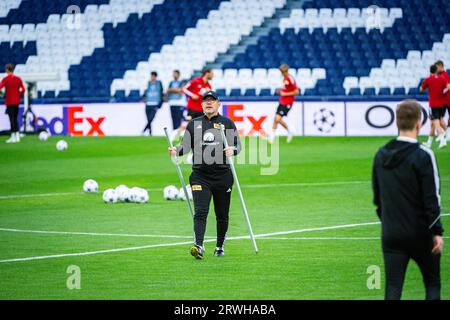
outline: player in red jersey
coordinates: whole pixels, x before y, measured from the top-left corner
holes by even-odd
[[[6,111],[5,113],[9,115],[11,136],[5,143],[15,143],[20,142],[20,136],[17,116],[18,118],[19,108],[21,98],[25,92],[25,88],[21,78],[13,74],[14,68],[13,64],[8,64],[5,68],[7,75],[8,76],[4,77],[0,83],[0,91],[4,86],[6,93],[5,99]]]
[[[272,132],[269,136],[269,142],[272,143],[274,139],[275,133],[279,123],[286,129],[288,134],[287,141],[289,143],[292,141],[293,135],[290,131],[286,123],[283,119],[283,117],[287,116],[293,105],[295,98],[299,93],[297,85],[294,78],[289,74],[289,66],[286,64],[281,64],[279,69],[283,76],[283,89],[277,90],[277,92],[280,96],[279,103],[273,123]]]
[[[445,107],[449,116],[448,122],[446,125],[444,117],[445,115],[445,110],[443,111],[441,121],[441,126],[443,127],[447,127],[446,131],[447,141],[450,141],[450,91],[448,91],[446,95],[447,99],[446,100],[446,107]],[[443,61],[440,60],[435,63],[438,68],[438,74],[445,79],[449,84],[450,82],[450,75],[445,70]]]
[[[442,116],[443,108],[446,103],[446,91],[450,89],[450,86],[445,79],[437,74],[437,66],[433,64],[430,68],[431,75],[424,80],[420,88],[420,92],[423,92],[427,88],[429,92],[430,119],[432,124],[428,141],[426,145],[430,147],[432,142],[435,129],[437,132],[438,136],[437,140],[440,141],[439,148],[442,148],[446,146],[445,132],[444,131],[440,124],[440,120]]]
[[[188,97],[187,107],[188,111],[188,115],[191,119],[203,116],[202,101],[202,97],[204,93],[211,90],[212,88],[209,82],[213,79],[213,73],[212,69],[203,69],[201,77],[192,79],[183,89],[183,91]]]
[[[187,122],[195,118],[203,116],[202,102],[202,98],[203,94],[213,89],[210,82],[213,78],[214,74],[211,68],[207,68],[202,71],[202,76],[191,80],[184,86],[182,90],[186,94],[188,98],[187,105],[187,111],[186,122],[182,123],[181,126],[172,132],[170,137],[171,141],[175,140],[185,131],[187,126]]]

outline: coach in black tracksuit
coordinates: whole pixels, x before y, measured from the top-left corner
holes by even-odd
[[[206,221],[209,210],[211,198],[213,198],[217,224],[217,241],[214,256],[224,256],[223,244],[228,227],[229,211],[233,179],[230,167],[227,163],[226,156],[238,155],[241,148],[239,136],[233,121],[218,114],[220,103],[217,94],[213,91],[209,91],[203,95],[202,104],[204,115],[191,120],[188,125],[181,146],[169,150],[169,154],[181,156],[193,150],[193,170],[189,180],[192,191],[195,210],[194,227],[196,243],[191,249],[191,254],[198,259],[202,259],[204,251],[203,245],[206,226]],[[220,125],[224,126],[227,140],[229,147],[225,149],[220,130]]]
[[[398,105],[396,112],[397,118],[397,125],[400,131],[399,137],[391,141],[378,151],[374,159],[372,181],[377,214],[381,220],[382,230],[382,248],[384,257],[386,281],[385,299],[400,299],[408,261],[412,259],[417,263],[422,274],[426,289],[426,299],[440,299],[440,258],[443,245],[442,235],[443,229],[440,220],[440,186],[438,168],[433,152],[426,147],[419,144],[417,138],[421,125],[420,114],[421,107],[416,101],[407,100]]]

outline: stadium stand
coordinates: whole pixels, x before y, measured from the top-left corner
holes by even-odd
[[[18,8],[22,1],[23,0],[5,0],[0,3],[0,18],[3,18],[7,16],[10,11],[10,10]]]
[[[292,0],[207,1],[149,0],[98,0],[62,1],[43,0],[44,5],[35,6],[31,0],[4,0],[0,5],[0,51],[2,63],[11,62],[17,65],[16,74],[47,72],[58,72],[60,80],[38,82],[39,97],[47,101],[68,99],[137,101],[145,89],[149,71],[156,70],[166,85],[173,69],[180,69],[183,77],[188,78],[206,66],[215,69],[213,87],[226,96],[264,97],[273,95],[281,80],[277,67],[282,63],[289,64],[303,96],[349,96],[356,97],[417,95],[419,82],[427,75],[429,65],[439,58],[450,65],[450,22],[446,17],[450,16],[450,3],[444,0],[316,0],[312,1]],[[74,4],[80,7],[80,26],[72,25],[73,15],[67,13],[67,8]],[[429,24],[431,16],[437,23]]]
[[[277,8],[285,6],[285,0],[269,1],[261,2],[257,0],[244,1],[238,0],[232,0],[221,3],[217,10],[211,10],[206,18],[198,20],[196,26],[187,29],[184,35],[175,37],[173,43],[164,45],[160,52],[152,53],[147,61],[140,61],[136,70],[126,72],[123,79],[114,79],[111,89],[111,96],[118,90],[124,90],[126,95],[133,89],[139,89],[141,94],[145,88],[150,69],[158,71],[164,84],[167,85],[171,79],[170,70],[179,69],[182,75],[191,75],[194,71],[202,68],[206,62],[214,60],[218,53],[226,52],[230,46],[239,42],[243,36],[248,36],[254,27],[261,25],[264,19],[272,16]],[[251,83],[243,72],[244,76],[241,80],[244,89]],[[236,25],[236,19],[239,19],[240,23]]]

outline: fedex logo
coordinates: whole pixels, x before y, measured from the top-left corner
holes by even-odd
[[[266,131],[263,128],[263,124],[267,118],[267,115],[253,116],[248,115],[242,116],[244,109],[244,104],[223,104],[223,114],[229,118],[235,123],[238,128],[239,135],[246,135],[251,136],[258,132],[261,135],[267,135]],[[249,127],[246,123],[247,121],[250,123],[250,128],[246,133],[246,130],[241,127]]]
[[[81,136],[85,135],[90,136],[95,135],[104,136],[101,126],[106,117],[100,117],[96,119],[91,117],[87,117],[83,116],[83,105],[75,105],[71,106],[63,106],[62,113],[62,117],[55,117],[48,119],[38,116],[36,120],[36,127],[48,130],[53,135],[62,135]],[[84,129],[80,129],[81,125]]]

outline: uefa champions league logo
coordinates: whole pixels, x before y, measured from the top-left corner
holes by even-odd
[[[335,116],[335,114],[330,110],[325,108],[321,108],[319,111],[315,112],[313,118],[313,122],[316,127],[320,132],[325,133],[329,133],[334,127],[336,123]]]

